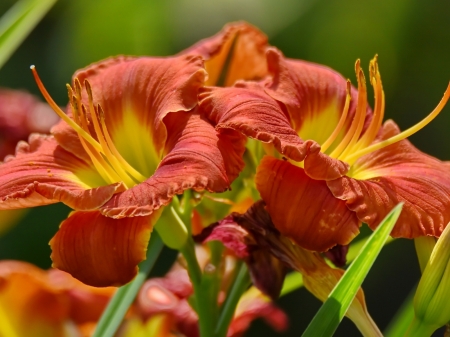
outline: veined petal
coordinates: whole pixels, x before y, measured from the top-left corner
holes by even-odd
[[[350,167],[348,164],[340,160],[332,158],[324,153],[317,151],[308,154],[304,161],[304,169],[306,174],[311,178],[318,180],[323,180],[327,181],[329,180],[336,179],[345,175],[348,171]]]
[[[200,56],[186,55],[177,57],[163,58],[148,58],[118,57],[102,61],[79,71],[74,74],[74,80],[78,80],[84,89],[84,81],[88,80],[92,88],[94,106],[100,105],[104,113],[104,122],[117,150],[129,164],[145,176],[150,176],[156,168],[160,160],[167,136],[167,131],[163,121],[164,117],[171,112],[188,111],[194,108],[197,103],[197,91],[203,85],[206,75],[203,65],[203,61]],[[72,151],[75,147],[76,153],[82,152],[80,144],[76,142],[74,136],[69,136],[67,132],[76,133],[61,126],[52,130],[63,147],[66,139],[70,138],[66,149]],[[89,108],[88,95],[83,96],[83,104]],[[70,115],[73,108],[69,105],[68,110]]]
[[[222,145],[213,127],[204,117],[197,113],[178,113],[173,121],[172,116],[168,116],[168,123],[171,127],[172,135],[168,142],[168,153],[164,158],[153,176],[142,183],[126,191],[115,196],[101,208],[101,212],[108,217],[120,218],[134,216],[147,216],[162,206],[167,205],[175,194],[182,194],[186,189],[207,190],[211,192],[223,192],[229,188],[230,180],[227,174],[230,169],[222,156],[223,151],[233,151],[233,147],[218,149]],[[242,160],[237,166],[242,167]],[[240,153],[244,152],[242,147]]]
[[[280,51],[272,48],[267,51],[267,59],[269,70],[273,77],[272,82],[267,84],[267,91],[270,96],[286,105],[290,118],[292,127],[302,139],[312,139],[321,144],[327,140],[337,125],[344,108],[346,98],[347,82],[343,76],[330,68],[325,66],[304,61],[288,59],[284,58]],[[347,120],[351,121],[355,113],[358,95],[357,90],[351,86],[351,98]],[[341,138],[345,130],[350,127],[350,123],[344,126]],[[367,113],[370,114],[371,110],[367,106]],[[366,118],[366,126],[370,120]]]
[[[121,219],[114,219],[106,217],[97,211],[75,211],[66,220],[62,222],[59,230],[49,243],[52,249],[51,257],[54,267],[67,272],[84,283],[95,287],[118,286],[127,283],[133,279],[138,271],[138,263],[145,259],[147,246],[154,223],[159,218],[160,212],[156,212],[147,217],[137,217]]]
[[[268,75],[265,51],[268,46],[267,38],[261,31],[245,22],[227,24],[219,33],[209,38],[202,40],[180,54],[200,54],[205,60],[205,65],[208,75],[207,85],[217,85],[221,77],[225,74],[224,83],[225,86],[231,86],[238,80],[255,80],[260,79]],[[221,73],[226,72],[226,74]]]
[[[284,235],[289,237],[302,247],[314,251],[326,251],[337,244],[346,245],[359,233],[359,222],[354,213],[348,209],[343,201],[335,198],[327,187],[326,182],[311,179],[305,174],[304,170],[287,162],[266,156],[262,160],[257,170],[255,181],[262,198],[266,202],[268,211],[277,229]]]
[[[349,209],[355,212],[360,220],[368,224],[374,230],[392,208],[400,202],[404,202],[403,210],[391,234],[394,237],[412,238],[425,235],[439,236],[450,220],[450,165],[423,153],[417,149],[406,139],[360,158],[353,166],[348,176],[326,182],[334,196],[345,201]],[[384,125],[378,141],[387,139],[399,133],[397,125],[392,121],[387,121]]]
[[[200,100],[200,107],[213,122],[219,131],[226,130],[234,130],[239,132],[244,136],[253,138],[268,143],[272,143],[280,154],[297,161],[302,161],[309,152],[316,152],[320,151],[320,146],[313,141],[308,141],[304,142],[297,134],[291,126],[288,118],[278,103],[266,94],[262,86],[256,83],[239,83],[238,86],[230,88],[205,88],[199,96]]]
[[[98,174],[91,164],[76,157],[59,146],[53,137],[35,134],[30,136],[29,143],[22,142],[18,144],[15,157],[5,157],[5,162],[0,165],[0,209],[10,209],[23,208],[54,203],[60,201],[75,209],[87,210],[96,208],[104,204],[113,194],[124,190],[124,186],[120,183],[106,186],[105,182]]]

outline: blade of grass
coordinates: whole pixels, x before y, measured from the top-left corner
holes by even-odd
[[[279,297],[284,296],[293,291],[299,288],[303,287],[303,280],[301,274],[297,272],[290,272],[286,277]],[[368,238],[364,238],[356,242],[352,242],[349,248],[347,255],[347,263],[351,262],[356,258],[364,244],[365,244]],[[393,237],[388,237],[385,243],[386,244],[394,241]]]
[[[133,281],[126,285],[119,288],[103,313],[94,333],[93,337],[112,337],[121,323],[132,302],[133,302],[139,290],[146,279],[148,274],[153,267],[164,245],[156,230],[152,234],[147,251],[147,259],[139,264],[139,272]]]
[[[58,0],[21,0],[8,10],[0,19],[0,68],[2,67],[18,47],[55,3]]]
[[[400,214],[403,204],[399,204],[391,211],[381,223],[368,240],[354,261],[347,270],[308,326],[302,337],[332,336],[353,300],[358,290],[371,267],[392,230]]]

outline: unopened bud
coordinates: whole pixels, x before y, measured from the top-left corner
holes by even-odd
[[[450,226],[447,226],[438,240],[435,246],[421,278],[414,299],[414,304],[415,318],[410,328],[409,333],[410,336],[421,336],[430,335],[436,330],[450,321]]]

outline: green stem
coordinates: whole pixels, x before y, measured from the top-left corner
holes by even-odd
[[[198,315],[200,334],[201,337],[208,337],[212,335],[214,321],[211,318],[211,312],[208,304],[210,301],[202,286],[202,272],[198,263],[195,252],[195,245],[191,237],[189,237],[185,246],[180,250],[186,260],[188,272],[193,286],[194,292],[195,308]]]
[[[229,326],[233,317],[236,307],[242,295],[250,284],[250,278],[248,272],[247,267],[245,263],[241,263],[240,269],[224,303],[222,309],[217,326],[215,332],[215,337],[225,337],[228,331]]]
[[[139,270],[138,274],[133,281],[119,288],[110,301],[102,315],[94,333],[93,337],[112,337],[121,323],[128,309],[134,300],[139,290],[146,279],[148,274],[153,267],[164,245],[157,232],[153,232],[149,244],[145,260],[139,264]]]

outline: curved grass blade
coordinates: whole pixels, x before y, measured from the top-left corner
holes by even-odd
[[[21,0],[8,10],[0,19],[0,68],[2,67],[18,47],[55,3],[58,0]]]
[[[367,241],[354,261],[347,270],[322,306],[308,326],[302,336],[305,337],[332,336],[353,300],[358,290],[371,267],[392,230],[400,214],[403,204],[401,203],[394,208],[385,218]]]
[[[139,272],[133,281],[119,288],[109,303],[102,315],[94,333],[93,337],[112,337],[121,323],[128,309],[134,300],[139,290],[146,279],[148,274],[153,267],[164,245],[160,237],[156,231],[154,231],[151,236],[150,242],[147,251],[147,259],[139,264]]]

